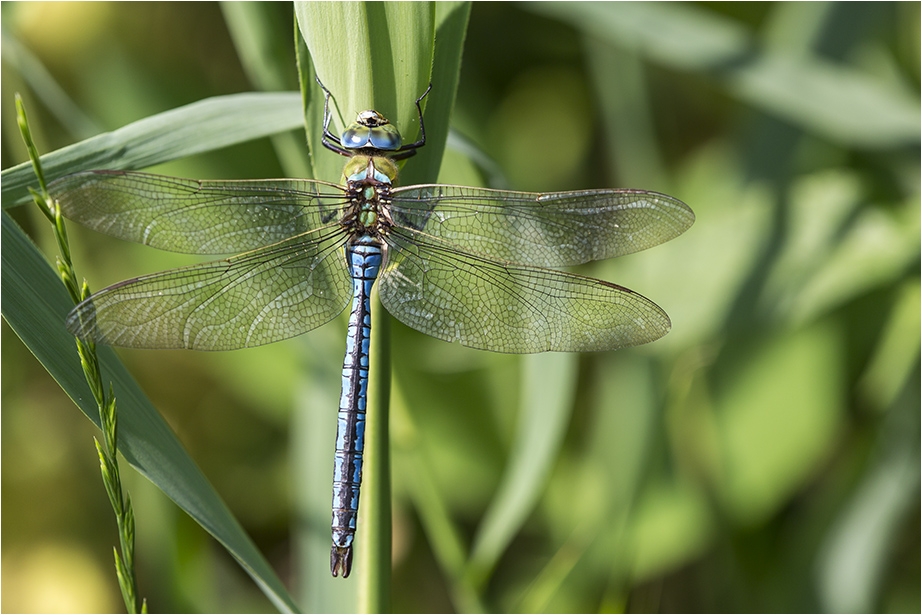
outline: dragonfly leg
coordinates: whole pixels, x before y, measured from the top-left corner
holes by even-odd
[[[414,143],[404,145],[395,152],[391,157],[395,160],[401,160],[409,157],[415,154],[417,149],[424,146],[426,142],[426,138],[423,114],[421,110],[421,102],[430,92],[432,88],[432,83],[430,82],[426,90],[415,102],[417,108],[420,127],[420,138]]]
[[[320,80],[316,74],[314,78],[324,93],[325,97],[323,119],[323,126],[321,142],[328,149],[343,156],[350,157],[355,153],[343,147],[340,139],[329,130],[332,114],[329,105],[331,97],[331,93]]]

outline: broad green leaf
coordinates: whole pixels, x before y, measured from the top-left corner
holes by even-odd
[[[820,57],[771,50],[759,53],[756,38],[742,25],[693,5],[624,2],[620,3],[537,3],[530,5],[532,10],[566,21],[586,34],[636,53],[653,61],[678,70],[710,73],[725,84],[729,92],[746,103],[841,144],[869,148],[899,147],[920,143],[919,98],[908,83],[897,87],[846,65],[834,63]]]
[[[888,555],[900,539],[899,531],[908,517],[918,510],[918,498],[920,479],[918,449],[911,445],[888,450],[865,477],[828,532],[816,567],[817,587],[819,598],[825,612],[871,612],[875,610],[881,585],[885,584],[889,566]],[[903,440],[911,439],[918,443],[917,434]]]
[[[446,1],[435,3],[435,42],[430,79],[432,89],[426,99],[425,113],[427,132],[427,154],[407,166],[401,177],[401,184],[433,183],[438,177],[449,132],[449,120],[454,104],[459,79],[462,53],[471,6],[469,2]]]
[[[691,481],[679,479],[673,483],[663,482],[649,486],[638,502],[627,538],[626,550],[632,558],[631,567],[632,580],[636,582],[655,577],[704,551],[710,542],[714,524],[705,496]]]
[[[831,170],[804,176],[792,183],[789,213],[790,221],[784,247],[768,281],[762,302],[774,313],[783,314],[796,325],[805,324],[865,293],[892,283],[918,258],[920,223],[918,195],[897,206],[866,206],[868,196],[859,176],[851,172]]]
[[[291,7],[282,3],[268,2],[222,2],[221,6],[225,21],[243,67],[250,81],[259,89],[265,91],[281,91],[297,89],[297,73],[291,69],[296,52],[292,49],[292,27],[286,16],[291,17]],[[297,131],[276,134],[271,137],[275,151],[286,177],[310,177],[310,165],[304,133]]]
[[[224,19],[245,72],[253,85],[262,91],[288,91],[297,87],[296,74],[292,69],[294,54],[288,25],[283,18],[287,14],[290,19],[291,7],[281,3],[235,2],[221,2],[221,8]]]
[[[47,182],[74,172],[92,169],[138,169],[299,128],[302,124],[300,97],[297,93],[246,93],[210,98],[139,120],[114,131],[96,136],[41,156]],[[2,206],[6,208],[24,203],[28,197],[27,186],[36,183],[30,163],[23,163],[2,172]]]
[[[291,613],[297,610],[284,586],[173,433],[111,349],[100,345],[98,350],[104,381],[113,381],[119,412],[119,450],[128,462],[155,484],[222,544],[280,610]],[[98,411],[79,363],[73,338],[64,327],[65,316],[73,306],[64,287],[42,255],[5,211],[2,215],[2,305],[2,314],[16,333],[88,418],[99,426]]]
[[[436,8],[430,3],[296,3],[295,9],[300,31],[309,54],[299,53],[300,77],[307,104],[305,118],[315,177],[335,181],[340,181],[343,159],[322,146],[320,141],[324,95],[313,79],[316,73],[331,94],[332,132],[337,135],[363,110],[376,109],[398,127],[406,144],[419,138],[419,119],[415,102],[431,82],[440,96],[433,98],[433,92],[422,102],[427,126],[427,144],[408,163],[400,183],[435,182],[447,133],[447,123],[456,88],[463,34],[467,21],[467,5],[452,4],[439,10],[440,24],[447,24],[439,64],[442,68],[439,76],[432,73],[436,28]],[[383,581],[384,568],[389,566],[389,556],[378,557],[373,565],[362,553],[382,552],[386,537],[381,533],[363,531],[363,525],[383,520],[389,511],[373,510],[373,503],[382,501],[376,494],[375,472],[370,469],[366,475],[357,550],[356,568],[373,566],[360,589],[365,609],[380,610],[387,608],[386,585]],[[315,584],[322,594],[328,590],[327,583],[321,581]],[[371,451],[378,445],[369,439],[368,446]]]
[[[25,46],[18,41],[15,36],[4,30],[1,38],[3,61],[13,66],[15,70],[26,82],[35,94],[61,124],[74,134],[83,139],[101,132],[93,120],[85,114],[58,83],[39,59]]]
[[[393,406],[397,427],[391,426],[395,452],[395,475],[400,476],[417,511],[431,547],[444,576],[452,582],[450,588],[453,604],[458,612],[487,612],[475,589],[464,574],[467,556],[460,530],[452,521],[448,508],[431,469],[431,460],[427,459],[420,444],[421,435],[418,431],[397,380],[393,389]]]
[[[600,103],[601,118],[606,137],[606,147],[611,153],[611,172],[618,185],[631,185],[642,186],[646,189],[670,193],[670,188],[665,182],[666,175],[661,151],[657,140],[651,98],[646,82],[647,75],[644,64],[636,53],[616,48],[593,37],[586,37],[584,45],[596,92]]]
[[[338,135],[363,110],[376,109],[398,128],[407,144],[417,139],[418,115],[414,101],[425,91],[430,69],[434,32],[432,20],[434,9],[427,3],[296,3],[295,10],[300,32],[311,58],[299,53],[301,86],[306,95],[306,123],[315,177],[339,182],[344,160],[321,145],[324,94],[313,80],[317,75],[330,93],[331,131]],[[371,396],[366,443],[367,452],[379,460],[377,467],[366,470],[356,546],[355,563],[360,611],[368,612],[390,610],[390,472],[380,460],[389,457],[387,429],[374,424],[377,419],[386,420],[388,398]],[[390,352],[377,341],[373,341],[377,357]],[[380,382],[390,374],[373,375]],[[384,368],[382,361],[378,360],[375,369]]]
[[[730,515],[743,525],[750,526],[761,522],[776,511],[817,467],[829,452],[842,420],[842,402],[843,354],[838,330],[825,321],[777,338],[763,344],[753,343],[745,357],[740,358],[733,378],[716,395],[715,406],[722,478],[722,499]]]
[[[432,90],[422,102],[426,126],[427,145],[406,163],[399,179],[400,184],[430,183],[436,180],[448,134],[448,121],[454,101],[470,5],[464,2],[425,3],[309,3],[296,3],[296,15],[315,70],[332,95],[332,132],[337,135],[363,110],[376,109],[398,127],[406,143],[415,141],[419,135],[415,101],[432,83]],[[302,79],[312,94],[308,122],[308,137],[314,159],[315,177],[339,182],[343,162],[319,144],[323,97],[313,80],[313,73],[302,66]]]
[[[576,385],[578,355],[565,353],[547,353],[523,357],[521,362],[524,371],[517,433],[502,482],[486,514],[475,538],[469,563],[469,572],[476,587],[482,585],[517,532],[528,517],[544,488],[553,463],[557,456],[569,423]]]
[[[547,612],[572,610],[578,607],[565,583],[575,568],[588,562],[606,562],[608,593],[627,594],[636,561],[632,540],[646,539],[639,535],[631,536],[629,530],[638,531],[638,522],[649,523],[656,520],[636,519],[634,513],[659,433],[658,425],[662,419],[660,394],[653,361],[636,353],[607,353],[588,360],[595,362],[589,373],[606,375],[591,387],[597,390],[595,411],[583,419],[590,422],[578,455],[556,468],[547,495],[543,498],[542,519],[551,527],[570,528],[570,532],[521,599],[517,610],[521,612]],[[656,541],[657,556],[654,561],[678,560],[687,555],[693,542],[681,535],[679,540],[671,542]],[[693,534],[702,528],[700,516],[690,519],[682,516],[684,509],[672,512]],[[580,502],[578,513],[574,507],[574,501]]]
[[[434,6],[430,3],[399,2],[395,3],[359,2],[343,3],[297,2],[295,8],[300,29],[318,76],[332,94],[336,104],[331,129],[338,133],[354,120],[357,113],[369,109],[376,109],[398,127],[407,143],[417,139],[417,114],[414,102],[428,88],[434,45]]]
[[[863,398],[874,408],[880,411],[892,404],[911,375],[919,359],[920,320],[919,315],[922,311],[922,301],[919,280],[905,281],[898,290],[898,296],[869,363],[859,382],[859,386]]]

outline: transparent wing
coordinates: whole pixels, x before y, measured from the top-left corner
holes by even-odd
[[[636,190],[595,190],[541,194],[444,185],[421,185],[395,189],[391,208],[395,223],[444,240],[467,252],[503,261],[543,267],[567,266],[624,255],[653,247],[678,236],[692,225],[695,218],[689,207],[677,199],[659,193]]]
[[[440,240],[404,230],[397,230],[388,237],[389,261],[379,281],[379,292],[382,303],[394,317],[411,327],[437,338],[475,348],[505,353],[529,353],[547,351],[599,351],[648,343],[665,335],[671,327],[667,314],[654,303],[633,291],[607,282],[547,269],[497,262],[456,250]]]
[[[90,228],[115,237],[171,251],[200,254],[226,254],[256,249],[329,224],[338,217],[346,202],[342,187],[323,182],[304,180],[239,180],[203,181],[124,171],[88,171],[67,176],[51,183],[48,189],[60,205],[64,216]]]
[[[106,288],[79,304],[67,317],[67,327],[75,336],[111,345],[141,348],[183,348],[203,350],[228,350],[265,344],[301,334],[327,322],[342,312],[351,298],[351,285],[342,251],[345,235],[339,228],[327,228],[228,259],[195,265],[131,279]]]

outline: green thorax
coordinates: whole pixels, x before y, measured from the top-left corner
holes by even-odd
[[[371,187],[376,184],[394,185],[398,172],[397,163],[385,156],[377,156],[358,154],[351,157],[345,165],[343,171],[343,178],[347,184],[363,183]]]

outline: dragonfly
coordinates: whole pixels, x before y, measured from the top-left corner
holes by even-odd
[[[301,179],[245,180],[194,180],[128,171],[102,170],[75,173],[54,181],[48,188],[66,217],[105,234],[172,252],[237,256],[128,279],[103,289],[76,306],[65,319],[68,330],[81,339],[122,347],[227,350],[257,346],[301,335],[334,319],[351,303],[342,376],[333,479],[331,571],[334,576],[351,574],[362,470],[371,329],[371,291],[376,284],[380,302],[393,317],[416,330],[445,341],[494,352],[603,351],[653,342],[672,327],[668,315],[650,299],[617,284],[565,272],[561,268],[638,252],[677,237],[694,223],[693,211],[677,198],[644,190],[614,189],[535,193],[435,184],[395,187],[399,162],[414,156],[427,141],[421,103],[430,90],[416,100],[419,140],[405,144],[398,129],[376,110],[363,111],[339,136],[331,132],[330,92],[321,84],[325,95],[321,143],[332,152],[346,157],[343,184]]]

